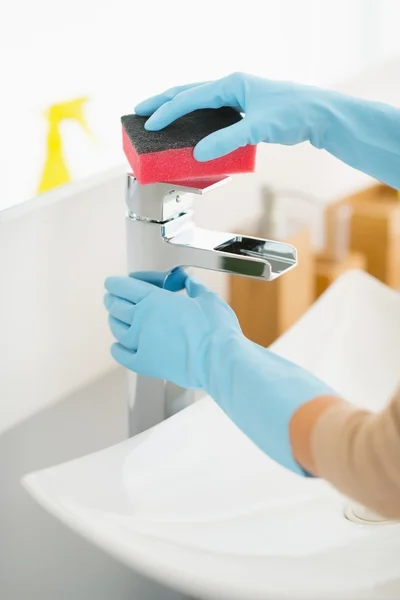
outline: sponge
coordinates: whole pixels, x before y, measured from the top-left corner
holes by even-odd
[[[211,133],[239,122],[243,118],[237,111],[229,107],[224,107],[216,109],[199,109],[181,117],[160,131],[148,131],[143,128],[147,118],[135,114],[127,115],[121,117],[123,136],[123,149],[134,174],[140,184],[180,182],[255,171],[255,164],[256,146],[250,145],[241,147],[226,155],[206,162],[196,161],[193,155],[194,146],[202,139]]]

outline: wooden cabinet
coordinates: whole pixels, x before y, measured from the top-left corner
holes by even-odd
[[[351,251],[363,254],[366,259],[366,271],[387,285],[396,289],[400,289],[400,199],[397,191],[384,185],[378,184],[360,192],[334,205],[327,208],[326,219],[327,237],[329,241],[329,233],[334,227],[334,218],[336,207],[346,202],[351,208],[350,247]]]

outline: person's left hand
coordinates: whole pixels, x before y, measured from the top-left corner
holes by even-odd
[[[128,277],[111,277],[106,280],[105,286],[108,292],[104,301],[109,314],[109,324],[112,332],[118,343],[112,345],[111,354],[117,362],[136,373],[150,377],[166,379],[185,388],[203,389],[206,375],[204,368],[205,360],[211,340],[217,336],[243,336],[238,321],[233,311],[218,295],[206,288],[203,284],[180,271],[175,273],[174,277],[168,279],[168,287],[174,291],[165,290],[165,273],[138,273]],[[186,295],[173,293],[183,286],[186,291]]]
[[[130,277],[110,277],[106,282],[105,306],[110,314],[109,321],[111,330],[118,343],[112,346],[112,354],[117,362],[140,375],[168,380],[182,387],[204,390],[252,441],[272,458],[289,469],[304,475],[304,471],[293,458],[289,436],[289,425],[296,410],[311,399],[333,394],[329,386],[298,366],[247,339],[242,332],[235,314],[219,296],[191,277],[182,277],[179,282],[179,271],[170,282],[164,273],[137,273]],[[178,294],[170,289],[178,290],[183,285],[187,294]]]

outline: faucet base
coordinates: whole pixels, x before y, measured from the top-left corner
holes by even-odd
[[[129,373],[129,396],[130,400],[129,409],[129,437],[132,437],[148,429],[170,417],[194,403],[196,399],[196,391],[185,389],[164,380],[148,378]]]
[[[138,376],[133,373],[128,373],[129,383],[129,420],[128,425],[130,437],[134,436],[165,420],[166,416],[165,405],[165,384],[164,380],[153,379],[141,376]]]

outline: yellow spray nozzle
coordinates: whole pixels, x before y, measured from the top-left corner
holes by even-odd
[[[60,123],[64,120],[72,120],[80,124],[83,129],[90,135],[90,131],[87,125],[84,112],[84,107],[89,98],[86,97],[82,97],[52,105],[46,110],[46,116],[49,122],[50,123],[55,125]]]
[[[65,120],[72,120],[79,124],[88,136],[94,141],[94,137],[87,124],[84,111],[85,105],[89,97],[81,97],[51,105],[42,113],[48,123],[47,146],[46,158],[40,183],[37,192],[42,193],[71,181],[71,177],[64,156],[60,128],[60,124]]]

